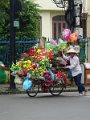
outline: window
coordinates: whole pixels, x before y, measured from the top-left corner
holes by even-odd
[[[61,37],[61,34],[63,30],[67,27],[67,25],[65,21],[64,16],[56,16],[52,18],[52,35],[53,39],[57,39]]]

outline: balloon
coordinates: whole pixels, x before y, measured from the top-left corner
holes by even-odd
[[[63,49],[67,48],[67,43],[61,43],[59,46],[59,48]]]
[[[58,51],[58,46],[56,46],[54,47],[53,48],[54,51]]]
[[[46,50],[49,50],[58,51],[58,46],[53,45],[50,43],[48,44],[46,44]]]
[[[57,42],[55,40],[51,40],[50,43],[55,46],[57,46]]]
[[[77,40],[78,34],[76,33],[72,33],[69,38],[68,41],[68,42],[73,43],[77,42]]]
[[[64,40],[68,40],[69,36],[70,38],[71,31],[68,29],[64,29],[63,34],[62,32],[62,36]]]

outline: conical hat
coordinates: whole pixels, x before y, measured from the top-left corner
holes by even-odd
[[[73,48],[72,48],[68,50],[67,53],[67,54],[70,53],[77,53],[75,49]]]

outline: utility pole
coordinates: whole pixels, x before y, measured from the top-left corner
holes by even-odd
[[[20,21],[16,21],[17,18],[19,13],[22,9],[22,8],[21,4],[19,0],[10,0],[10,65],[11,67],[12,63],[16,63],[16,47],[15,32],[15,27],[17,27],[15,24],[15,23]],[[8,88],[12,89],[16,89],[16,86],[14,82],[14,75],[13,77],[10,73],[10,87]],[[10,72],[11,74],[11,71]]]
[[[16,49],[15,46],[16,48],[15,43],[15,32],[14,21],[14,17],[15,11],[14,4],[15,0],[10,0],[10,66],[13,65],[11,64],[16,62],[16,57],[15,59],[16,55]],[[14,76],[11,75],[11,71],[10,73],[10,89],[16,89],[16,87],[14,81]]]

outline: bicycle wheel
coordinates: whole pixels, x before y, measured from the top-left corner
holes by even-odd
[[[57,96],[61,94],[63,91],[64,87],[64,83],[62,79],[58,80],[53,81],[53,83],[51,87],[50,88],[50,92],[53,96]]]
[[[26,91],[27,95],[30,97],[35,97],[39,91],[39,87],[38,80],[34,80],[32,81],[32,85],[31,89]]]

